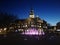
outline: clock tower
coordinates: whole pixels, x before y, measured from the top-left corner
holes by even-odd
[[[30,18],[34,18],[35,17],[34,14],[34,10],[32,9],[31,8],[29,16]]]

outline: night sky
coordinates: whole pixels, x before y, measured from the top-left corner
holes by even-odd
[[[43,19],[49,23],[53,25],[54,25],[58,22],[60,21],[60,1],[58,0],[0,0],[0,12],[5,12],[19,16],[17,17],[20,18],[28,18],[29,16],[30,9],[33,8],[34,10],[35,15],[37,15],[42,19]]]

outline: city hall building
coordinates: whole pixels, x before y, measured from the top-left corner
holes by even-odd
[[[16,20],[13,24],[12,22],[9,28],[10,31],[13,31],[13,29],[17,30],[22,31],[26,30],[30,28],[34,28],[38,30],[39,29],[43,30],[42,29],[44,30],[47,29],[47,22],[44,20],[43,20],[37,16],[35,16],[34,11],[35,10],[31,9],[29,15],[29,17],[25,19],[20,19]]]

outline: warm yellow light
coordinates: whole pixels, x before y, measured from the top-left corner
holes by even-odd
[[[20,30],[23,31],[23,30],[24,29]]]
[[[2,30],[1,28],[0,30]]]
[[[30,18],[34,18],[34,15],[30,15]]]
[[[29,31],[28,29],[27,31]]]
[[[4,30],[7,30],[7,28],[4,28]]]
[[[27,25],[23,25],[23,27],[27,27]]]
[[[11,29],[13,29],[13,27],[8,28]]]
[[[1,33],[1,29],[0,31]]]
[[[41,26],[40,25],[40,27],[41,27]]]
[[[23,31],[23,29],[18,29],[18,31]]]
[[[25,25],[26,27],[28,26],[26,25]]]
[[[31,25],[31,27],[34,27],[34,25]]]

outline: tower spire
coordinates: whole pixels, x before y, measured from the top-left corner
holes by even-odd
[[[29,16],[30,18],[34,18],[34,12],[33,8],[31,8]]]

